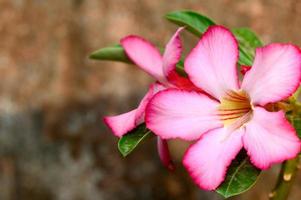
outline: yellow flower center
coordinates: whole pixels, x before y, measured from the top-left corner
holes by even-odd
[[[220,100],[220,104],[218,108],[218,114],[223,123],[225,127],[229,127],[230,126],[234,129],[240,128],[242,126],[250,120],[252,116],[252,106],[248,94],[243,91],[227,91],[226,95]]]

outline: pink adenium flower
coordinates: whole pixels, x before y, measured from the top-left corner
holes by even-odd
[[[294,129],[286,119],[284,111],[269,112],[263,108],[264,105],[282,100],[290,96],[300,84],[301,72],[301,53],[298,47],[288,44],[272,44],[257,49],[255,59],[252,67],[245,75],[240,83],[236,66],[239,54],[237,42],[231,32],[220,26],[211,26],[185,60],[185,70],[193,83],[210,95],[210,97],[201,93],[176,89],[170,89],[159,92],[149,102],[146,109],[146,123],[148,128],[164,139],[180,138],[186,140],[198,140],[186,152],[183,159],[183,163],[198,186],[204,189],[215,190],[223,181],[228,167],[241,149],[245,148],[253,164],[260,169],[266,169],[275,163],[279,163],[285,160],[293,158],[300,152],[300,142]]]
[[[169,88],[180,88],[188,90],[198,89],[193,85],[189,79],[179,76],[176,71],[176,65],[179,61],[181,59],[182,47],[181,41],[179,35],[183,28],[179,28],[167,44],[163,56],[161,56],[160,52],[153,44],[138,36],[127,36],[121,40],[121,44],[129,58],[138,66],[157,80],[157,82],[151,85],[147,93],[142,100],[137,108],[129,112],[120,115],[104,117],[104,121],[116,136],[120,137],[132,130],[140,124],[144,122],[144,115],[146,106],[150,99],[159,91]],[[158,136],[158,148],[160,157],[164,165],[171,169],[172,167],[170,157],[166,141],[162,141]]]

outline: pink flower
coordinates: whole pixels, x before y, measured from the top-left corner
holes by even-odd
[[[137,108],[129,112],[115,116],[105,117],[104,120],[107,125],[116,136],[120,137],[133,129],[140,124],[144,122],[144,115],[146,106],[150,99],[159,91],[169,88],[181,88],[189,90],[198,89],[191,83],[189,79],[180,76],[175,72],[176,64],[180,61],[182,50],[182,44],[179,35],[183,28],[179,28],[167,44],[163,56],[162,56],[157,48],[153,44],[138,36],[128,36],[122,39],[121,43],[128,57],[138,66],[157,80],[157,82],[151,85],[149,90],[142,100]],[[161,141],[161,138],[158,138],[158,148],[160,157],[164,164],[169,168],[171,168],[170,158],[166,141]]]
[[[268,112],[262,107],[268,103],[276,102],[288,97],[296,90],[300,83],[301,73],[301,54],[299,48],[289,44],[272,44],[257,49],[253,66],[245,75],[240,83],[237,73],[238,47],[236,39],[228,30],[220,26],[212,26],[206,32],[198,43],[185,60],[185,70],[194,84],[210,95],[210,97],[199,92],[174,89],[164,90],[155,95],[148,104],[146,110],[146,126],[163,139],[180,138],[186,140],[198,140],[187,150],[182,162],[198,186],[204,189],[213,190],[217,188],[224,179],[228,167],[241,149],[245,148],[253,164],[260,169],[267,169],[273,164],[295,157],[300,151],[300,142],[293,128],[286,119],[284,111],[274,112]]]

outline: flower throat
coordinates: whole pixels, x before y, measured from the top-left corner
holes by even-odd
[[[227,91],[226,94],[221,100],[220,104],[218,108],[218,115],[222,121],[225,127],[229,126],[233,126],[234,130],[235,129],[239,128],[249,121],[252,115],[252,108],[249,97],[248,96],[244,91]]]

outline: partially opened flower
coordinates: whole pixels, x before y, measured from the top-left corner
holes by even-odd
[[[144,116],[145,108],[150,99],[159,91],[169,88],[181,88],[189,90],[198,89],[193,85],[189,79],[179,76],[176,71],[176,65],[179,61],[181,59],[182,47],[181,41],[179,35],[183,28],[179,28],[167,44],[163,56],[162,56],[157,48],[149,42],[138,36],[128,36],[122,39],[121,43],[128,57],[138,66],[157,80],[157,82],[152,84],[149,90],[142,100],[138,108],[126,113],[120,115],[107,117],[104,118],[105,123],[110,127],[112,131],[116,136],[120,137],[127,133],[140,124],[144,122]],[[158,138],[158,148],[160,157],[164,164],[171,168],[168,163],[169,157],[166,142]]]
[[[175,89],[164,90],[155,95],[148,104],[146,110],[146,126],[163,139],[180,138],[186,140],[198,140],[186,152],[183,159],[183,163],[195,181],[201,188],[211,190],[216,189],[223,181],[228,167],[241,149],[245,148],[253,164],[260,169],[267,169],[273,164],[295,157],[300,151],[300,142],[293,128],[286,119],[284,111],[270,112],[264,109],[264,105],[282,100],[288,97],[296,90],[300,83],[301,73],[301,54],[299,48],[289,44],[271,44],[256,50],[255,60],[251,69],[247,71],[242,81],[239,81],[236,64],[238,59],[238,47],[237,42],[231,32],[220,26],[212,26],[206,32],[198,43],[185,60],[185,70],[188,74],[191,81],[198,87],[207,92],[210,96],[198,92]]]

